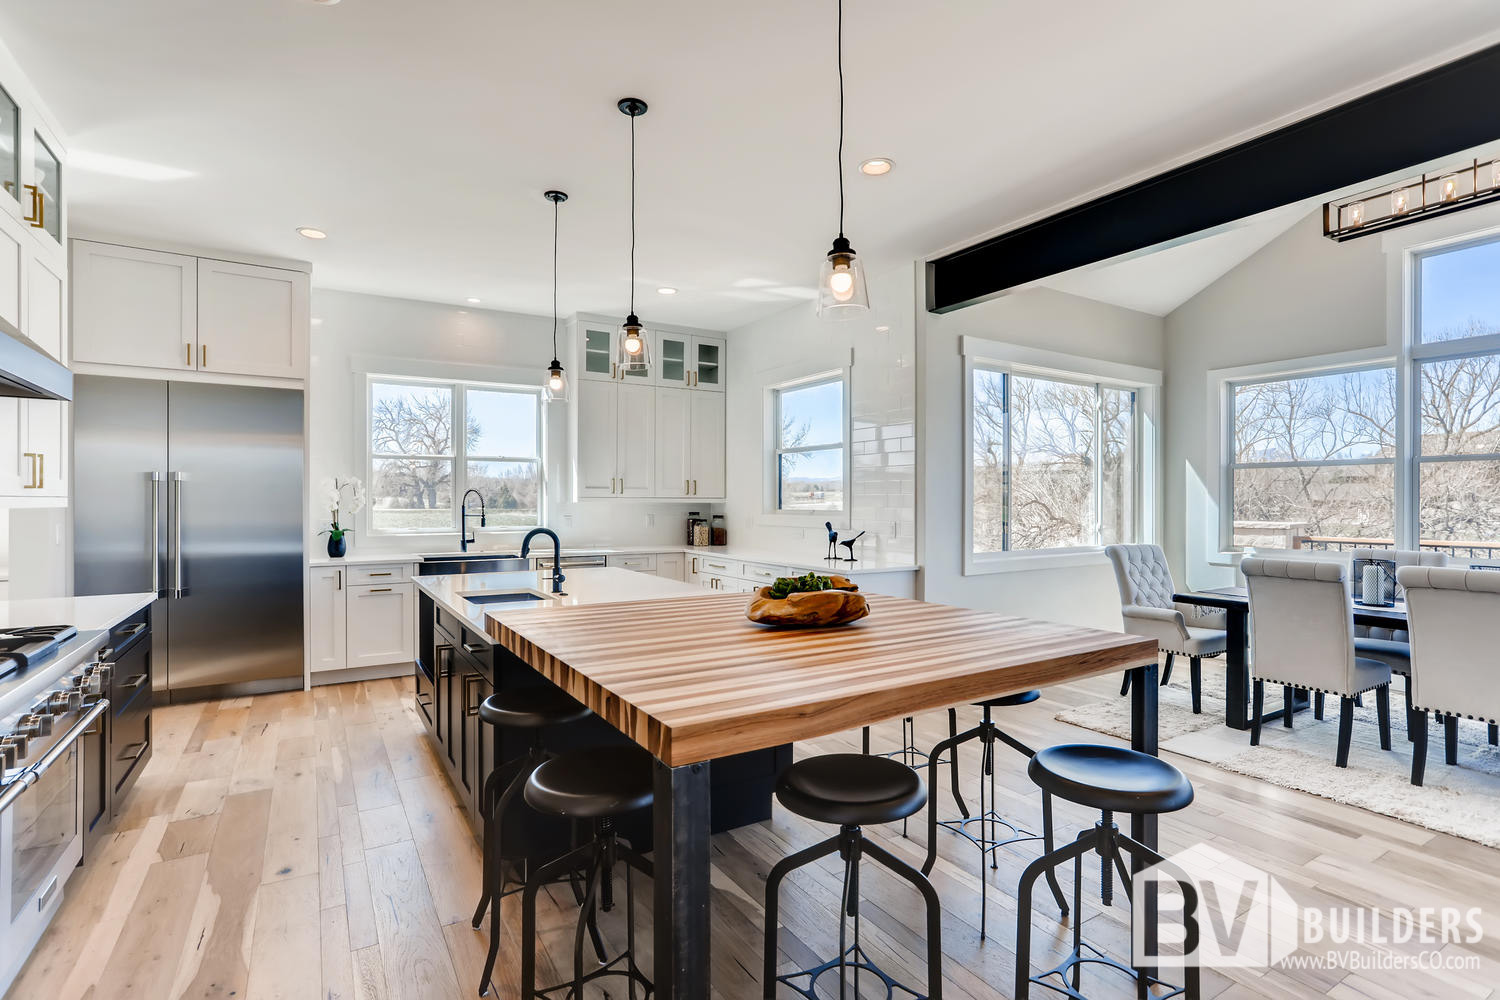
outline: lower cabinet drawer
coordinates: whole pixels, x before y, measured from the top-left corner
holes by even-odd
[[[346,662],[349,668],[415,661],[415,630],[416,618],[414,585],[408,582],[373,586],[355,586],[347,588],[346,623]]]
[[[123,708],[113,714],[109,725],[110,743],[110,768],[112,793],[117,804],[126,795],[151,756],[151,716],[152,696],[149,688],[135,695]]]
[[[608,564],[613,567],[621,568],[641,572],[654,572],[657,567],[657,554],[632,554],[630,555],[612,556],[608,557]]]
[[[747,580],[757,583],[773,583],[777,578],[798,575],[786,567],[747,562],[743,564],[742,576]]]

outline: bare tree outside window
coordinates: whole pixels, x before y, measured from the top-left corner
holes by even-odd
[[[843,510],[845,505],[845,464],[844,383],[842,378],[831,378],[775,390],[775,407],[778,435],[774,459],[777,479],[777,508],[783,510]]]
[[[1074,547],[1130,540],[1134,538],[1136,471],[1135,394],[1132,390],[1004,373],[982,368],[974,369],[972,402],[972,549],[977,553]]]

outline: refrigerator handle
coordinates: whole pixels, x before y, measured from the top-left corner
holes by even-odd
[[[150,493],[151,548],[151,589],[155,597],[162,597],[160,582],[161,555],[160,550],[161,533],[160,526],[160,490],[162,479],[161,473],[154,471],[150,473],[149,487]]]
[[[172,530],[173,536],[172,540],[174,571],[172,589],[174,598],[184,597],[182,551],[182,487],[183,477],[182,472],[170,472],[172,487],[172,513],[173,525]]]

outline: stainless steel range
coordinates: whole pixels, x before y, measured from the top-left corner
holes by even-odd
[[[8,671],[0,681],[0,994],[4,993],[62,901],[62,887],[82,856],[84,836],[83,783],[81,741],[90,730],[102,726],[108,702],[110,664],[98,660],[108,634],[102,631],[78,632],[70,626],[51,626],[38,630],[11,630],[0,637],[0,668]]]

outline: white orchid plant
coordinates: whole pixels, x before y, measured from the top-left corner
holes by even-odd
[[[320,534],[325,534],[335,541],[340,540],[349,529],[341,527],[341,516],[346,514],[351,516],[358,513],[365,505],[365,488],[361,480],[356,477],[343,478],[331,477],[323,480],[321,487],[331,518],[331,527]]]

